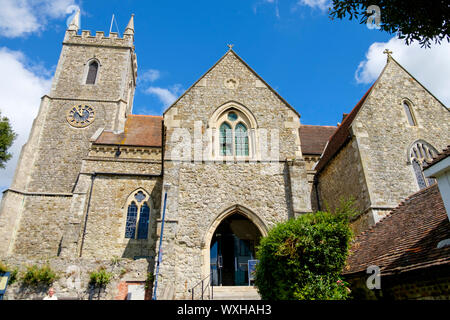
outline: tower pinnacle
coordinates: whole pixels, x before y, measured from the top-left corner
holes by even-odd
[[[131,19],[130,19],[128,24],[125,30],[124,34],[127,34],[134,35],[134,14],[132,14]]]
[[[78,10],[74,16],[70,24],[69,25],[68,30],[72,30],[77,31],[80,29],[80,10]]]

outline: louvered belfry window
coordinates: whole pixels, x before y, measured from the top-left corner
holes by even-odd
[[[86,84],[95,84],[96,82],[97,75],[99,66],[97,61],[94,61],[89,64],[88,74],[87,77]]]

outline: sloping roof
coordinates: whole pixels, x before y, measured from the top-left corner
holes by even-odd
[[[428,162],[424,165],[424,169],[436,164],[437,163],[446,158],[449,156],[450,156],[450,144],[449,146],[441,152],[435,157],[433,159],[431,162],[425,161]]]
[[[179,101],[198,83],[225,58],[227,55],[232,54],[246,67],[260,80],[289,108],[297,115],[300,117],[300,115],[282,96],[275,90],[257,73],[231,48],[219,59],[219,60],[200,77],[194,84],[190,87],[175,101],[164,111],[164,115],[170,109]]]
[[[299,129],[300,138],[301,142],[302,153],[305,154],[321,155],[329,139],[333,135],[337,128],[336,126],[328,126],[306,125],[301,125]]]
[[[338,127],[334,134],[330,138],[327,146],[321,158],[315,168],[318,173],[322,170],[329,161],[339,152],[341,148],[350,138],[350,133],[349,129],[352,122],[361,108],[375,84],[373,84],[349,114],[344,118],[342,123]]]
[[[124,132],[118,133],[110,131],[103,131],[93,144],[114,145],[135,146],[158,147],[162,147],[162,134],[163,116],[129,115],[126,121]]]
[[[450,238],[450,224],[437,183],[412,195],[403,202],[387,216],[368,230],[357,237],[352,244],[346,266],[343,273],[348,274],[363,272],[371,265],[379,266],[382,275],[386,275],[439,265],[450,264],[450,246],[437,249],[437,244],[441,241]]]

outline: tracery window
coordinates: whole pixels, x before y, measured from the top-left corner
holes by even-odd
[[[246,125],[244,124],[245,120],[241,114],[237,111],[232,109],[227,112],[221,118],[223,122],[221,123],[219,131],[220,155],[223,156],[249,156],[249,140],[248,129]]]
[[[414,173],[418,184],[420,189],[425,188],[435,183],[435,179],[430,178],[426,178],[423,172],[423,167],[427,160],[432,161],[433,157],[437,156],[438,152],[434,147],[425,141],[419,140],[414,143],[410,149],[409,154],[409,160],[413,168]]]
[[[149,204],[149,196],[141,190],[133,193],[130,197],[128,201],[127,211],[127,215],[125,227],[125,238],[130,239],[148,239],[148,232],[150,216],[151,210]]]

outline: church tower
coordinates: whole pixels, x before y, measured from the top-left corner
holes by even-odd
[[[0,246],[0,255],[16,253],[21,254],[56,255],[67,215],[69,211],[80,171],[82,171],[82,161],[88,154],[91,139],[103,130],[123,131],[127,116],[131,114],[137,74],[137,62],[134,45],[134,15],[130,20],[121,39],[117,33],[111,32],[108,37],[101,31],[92,36],[90,31],[82,31],[79,35],[80,21],[80,11],[74,17],[65,34],[62,49],[50,92],[42,98],[38,115],[34,121],[27,144],[23,147],[11,187],[4,194],[0,210],[0,235],[3,240]],[[38,218],[41,223],[40,228],[34,227]]]

